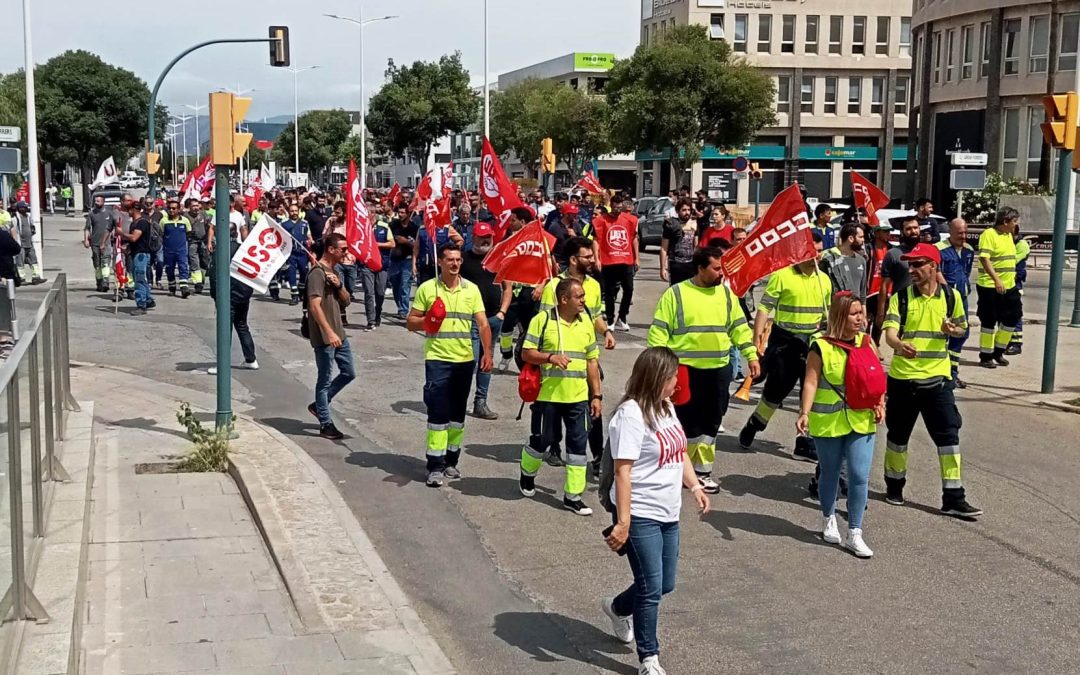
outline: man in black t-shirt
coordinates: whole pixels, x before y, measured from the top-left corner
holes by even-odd
[[[407,208],[403,206],[396,209],[396,216],[391,222],[391,232],[396,245],[392,250],[390,256],[389,282],[391,286],[399,318],[403,320],[408,316],[411,291],[412,286],[413,244],[418,234],[418,226],[409,216]]]
[[[488,323],[491,328],[492,335],[499,335],[507,311],[513,297],[511,287],[507,284],[504,293],[504,286],[495,284],[495,273],[489,271],[483,267],[483,260],[493,247],[494,231],[489,223],[479,222],[472,227],[472,247],[463,253],[463,259],[460,273],[461,277],[477,285],[481,294]],[[497,413],[491,411],[487,404],[488,392],[491,379],[491,372],[484,372],[479,366],[482,351],[478,327],[474,321],[472,331],[474,357],[477,365],[476,372],[476,387],[472,416],[482,419],[493,420],[498,418]]]
[[[121,241],[127,242],[133,269],[127,272],[134,277],[136,309],[132,312],[132,316],[140,316],[145,314],[147,309],[152,308],[155,304],[152,298],[149,281],[150,261],[153,254],[150,247],[150,228],[154,226],[151,222],[143,216],[143,206],[136,200],[130,205],[129,210],[132,221],[128,232],[124,232],[123,228],[118,224],[115,231],[118,246]]]

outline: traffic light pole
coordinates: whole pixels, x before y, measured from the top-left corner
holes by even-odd
[[[148,106],[148,138],[150,151],[154,152],[155,140],[155,130],[156,104],[159,91],[164,79],[171,70],[182,58],[195,51],[204,47],[217,44],[256,43],[263,43],[274,42],[277,38],[234,38],[230,39],[220,39],[203,42],[190,47],[179,54],[169,62],[160,74],[152,90]],[[157,197],[157,183],[156,174],[149,174],[149,194],[152,199]]]
[[[232,420],[231,399],[231,334],[232,330],[230,265],[231,256],[230,237],[230,166],[216,165],[215,170],[215,200],[214,279],[216,314],[217,407],[215,418],[217,430],[227,429]]]
[[[1059,154],[1055,201],[1053,242],[1048,299],[1041,386],[1041,393],[1046,394],[1053,393],[1055,384],[1056,355],[1059,329],[1060,307],[1065,259],[1065,245],[1068,203],[1073,198],[1069,189],[1073,150],[1061,149]]]

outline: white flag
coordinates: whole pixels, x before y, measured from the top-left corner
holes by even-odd
[[[291,236],[275,221],[264,214],[243,242],[230,263],[230,276],[248,285],[261,294],[266,294],[271,280],[281,267],[286,264],[292,251],[293,243]]]
[[[265,191],[269,191],[275,187],[275,181],[272,173],[268,169],[265,164],[261,164],[259,181],[260,183],[260,187]]]
[[[94,182],[89,185],[90,189],[93,190],[106,185],[118,183],[119,178],[113,157],[110,156],[103,162],[99,168]]]

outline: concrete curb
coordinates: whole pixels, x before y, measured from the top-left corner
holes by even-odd
[[[1080,407],[1068,404],[1064,402],[1052,400],[1040,400],[1036,401],[1038,405],[1076,414],[1080,414]]]

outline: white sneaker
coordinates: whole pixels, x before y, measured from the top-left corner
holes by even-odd
[[[507,357],[502,357],[498,365],[497,370],[502,373],[504,373],[508,371],[511,359]]]
[[[215,366],[207,368],[207,374],[210,375],[217,375],[219,369]]]
[[[616,614],[613,608],[614,597],[610,597],[601,599],[600,604],[602,610],[611,622],[612,633],[622,642],[628,644],[634,642],[633,620],[631,616],[624,617]]]
[[[850,551],[856,556],[862,558],[869,558],[873,556],[873,552],[862,539],[862,529],[850,529],[848,538],[843,547]]]
[[[704,492],[708,494],[718,494],[720,490],[719,484],[709,475],[698,475],[698,479],[699,483],[702,487]]]
[[[620,319],[615,322],[614,327],[615,330],[627,332],[631,330],[630,326],[628,324],[625,320]]]
[[[248,370],[259,370],[259,365],[257,360],[250,362],[244,362],[236,366],[237,369]]]
[[[826,543],[833,544],[840,544],[842,540],[838,528],[835,514],[824,518],[823,517],[822,534],[823,539]]]
[[[638,674],[641,675],[667,675],[665,669],[660,666],[658,656],[653,655],[645,658],[640,664]]]

